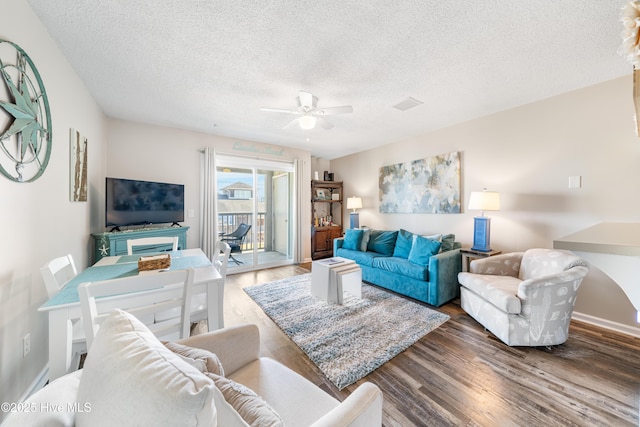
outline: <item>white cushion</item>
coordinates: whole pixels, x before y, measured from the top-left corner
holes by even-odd
[[[75,424],[76,413],[71,409],[78,408],[81,410],[90,410],[90,405],[78,407],[73,404],[76,400],[82,369],[56,379],[29,397],[22,406],[30,410],[20,411],[10,414],[3,427],[45,426],[68,427],[73,427]]]
[[[168,349],[135,317],[123,311],[115,309],[101,325],[87,356],[78,391],[78,403],[91,403],[91,412],[79,412],[76,417],[77,427],[89,426],[93,427],[126,425],[181,426],[216,426],[216,409],[213,403],[214,384],[209,378]]]

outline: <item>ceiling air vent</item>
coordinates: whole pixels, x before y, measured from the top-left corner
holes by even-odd
[[[395,108],[401,111],[405,111],[412,108],[417,106],[423,104],[423,102],[411,97],[409,97],[404,100],[392,106]]]

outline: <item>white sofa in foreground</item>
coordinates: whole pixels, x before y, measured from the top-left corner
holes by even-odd
[[[57,379],[30,397],[22,406],[33,410],[11,414],[5,427],[23,426],[144,426],[306,426],[380,426],[382,419],[382,393],[373,383],[363,383],[341,403],[298,374],[272,359],[260,356],[259,330],[255,325],[242,325],[191,337],[177,343],[162,344],[137,318],[117,309],[102,323],[82,369]]]

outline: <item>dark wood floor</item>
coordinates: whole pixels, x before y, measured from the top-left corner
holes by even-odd
[[[580,322],[572,322],[569,339],[565,344],[551,348],[507,347],[461,310],[458,300],[436,309],[449,315],[451,319],[359,382],[340,391],[331,384],[308,358],[264,313],[241,288],[308,272],[303,266],[291,266],[227,276],[225,292],[225,324],[255,323],[260,327],[263,355],[271,357],[290,367],[341,401],[363,381],[373,382],[380,387],[384,395],[383,424],[389,426],[637,426],[639,421],[640,381],[640,339],[602,329]]]

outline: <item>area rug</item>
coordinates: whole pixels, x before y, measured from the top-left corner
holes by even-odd
[[[343,305],[328,303],[313,297],[310,293],[311,273],[263,284],[244,288],[245,291],[284,332],[302,349],[332,383],[340,390],[372,372],[449,319],[448,315],[436,311],[376,287],[362,283],[362,300],[345,293]]]

